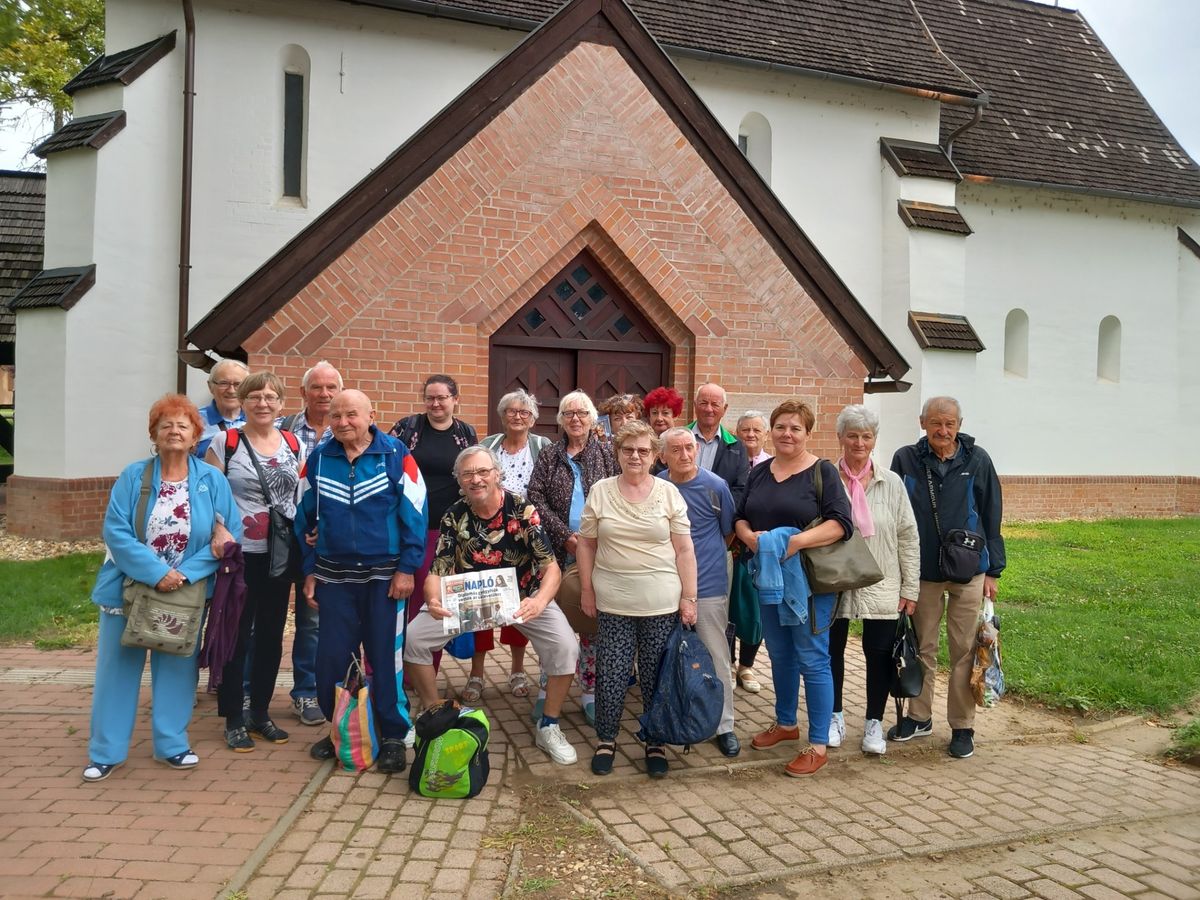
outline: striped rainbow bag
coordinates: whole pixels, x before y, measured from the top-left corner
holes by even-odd
[[[331,736],[336,756],[345,771],[365,772],[375,761],[379,748],[370,696],[369,682],[356,657],[352,658],[344,680],[335,685],[335,703]]]

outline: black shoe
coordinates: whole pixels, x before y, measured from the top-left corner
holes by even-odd
[[[259,722],[247,717],[245,723],[248,733],[261,737],[265,741],[274,744],[286,744],[289,739],[288,733],[277,727],[269,717]]]
[[[649,777],[653,779],[661,779],[667,777],[669,769],[669,764],[665,752],[665,748],[661,746],[647,746],[645,753],[645,761]]]
[[[378,759],[378,771],[387,774],[394,774],[403,772],[406,767],[406,749],[402,739],[383,739],[381,750]]]
[[[599,742],[591,762],[591,772],[599,777],[610,774],[612,770],[615,756],[615,742]]]
[[[948,749],[950,756],[961,759],[969,758],[973,755],[974,749],[973,737],[974,733],[973,729],[966,728],[962,729],[952,729],[952,737]]]
[[[322,761],[334,758],[335,754],[335,749],[331,737],[327,736],[313,744],[310,748],[309,753],[310,757],[315,760]]]
[[[247,729],[243,726],[236,726],[231,728],[226,728],[224,735],[226,741],[227,747],[235,752],[241,753],[250,752],[255,749],[254,741],[247,735]]]
[[[917,737],[929,736],[932,732],[932,719],[921,722],[905,715],[897,725],[890,728],[887,733],[888,741],[905,742]]]
[[[728,732],[716,735],[715,743],[722,754],[727,757],[737,757],[740,753],[740,744],[736,736],[733,732]]]

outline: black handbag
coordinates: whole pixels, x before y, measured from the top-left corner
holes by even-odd
[[[912,622],[908,614],[901,612],[897,620],[897,627],[891,653],[893,668],[889,693],[898,700],[919,696],[923,688],[924,672],[919,656],[919,647]]]
[[[969,583],[979,572],[979,568],[985,543],[983,536],[967,529],[953,529],[943,534],[938,514],[936,495],[933,484],[932,474],[928,466],[925,466],[929,494],[935,525],[939,538],[939,568],[944,580],[961,584]]]
[[[293,541],[293,519],[287,516],[272,503],[271,495],[262,469],[256,453],[247,438],[245,442],[246,449],[256,471],[265,500],[268,506],[269,522],[267,541],[268,565],[268,577],[277,578],[288,574],[291,570]]]
[[[806,575],[813,594],[834,593],[862,588],[878,583],[884,576],[860,532],[855,528],[848,540],[840,540],[824,547],[806,548],[801,551]],[[823,509],[822,459],[818,459],[814,467],[813,477],[818,510]],[[819,514],[804,530],[810,530],[825,521]]]

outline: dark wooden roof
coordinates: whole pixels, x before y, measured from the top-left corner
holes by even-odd
[[[81,267],[70,267],[42,270],[9,300],[8,307],[13,311],[39,308],[58,307],[65,310],[71,309],[94,284],[96,264]]]
[[[228,355],[240,352],[240,344],[415,189],[575,46],[584,42],[608,44],[617,49],[847,344],[865,365],[870,377],[900,379],[910,366],[789,214],[670,60],[622,0],[573,0],[482,76],[403,145],[248,278],[188,332],[187,339],[198,348]]]
[[[933,349],[980,352],[985,348],[966,316],[910,311],[908,315],[908,324],[921,349]]]
[[[15,318],[8,308],[8,302],[16,292],[41,270],[43,254],[45,205],[45,173],[0,171],[0,344],[12,344],[15,339]],[[0,361],[11,356],[11,347],[9,351],[0,349]]]
[[[73,119],[33,149],[33,153],[42,158],[54,153],[81,147],[98,150],[125,127],[126,115],[124,109],[116,111]]]
[[[173,31],[160,37],[134,48],[100,56],[91,62],[63,87],[64,94],[72,95],[82,89],[109,83],[128,85],[171,51],[176,44],[176,33]]]
[[[913,11],[909,0],[628,0],[632,10],[661,45],[697,53],[755,61],[761,64],[799,68],[974,98],[978,88],[940,52]],[[562,5],[560,0],[441,0],[437,2],[366,0],[369,5],[417,10],[448,18],[473,18],[530,30],[553,15]]]
[[[952,158],[962,173],[1200,205],[1200,169],[1187,155],[1080,13],[1024,0],[914,0],[944,51],[986,91],[989,101],[980,124],[965,132],[954,144]],[[941,127],[943,144],[953,130],[968,120],[970,112],[943,105]]]
[[[1177,227],[1177,234],[1180,243],[1200,260],[1200,243],[1181,227]]]
[[[898,214],[909,228],[922,228],[942,231],[965,236],[974,232],[956,207],[939,205],[901,199],[898,203]]]
[[[880,138],[881,154],[899,176],[917,176],[959,182],[963,177],[940,145],[888,138]]]

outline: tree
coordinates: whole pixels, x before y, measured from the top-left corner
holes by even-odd
[[[38,109],[53,117],[55,129],[60,128],[71,114],[72,101],[61,88],[88,63],[103,52],[104,22],[104,0],[0,0],[0,106],[24,105]]]

